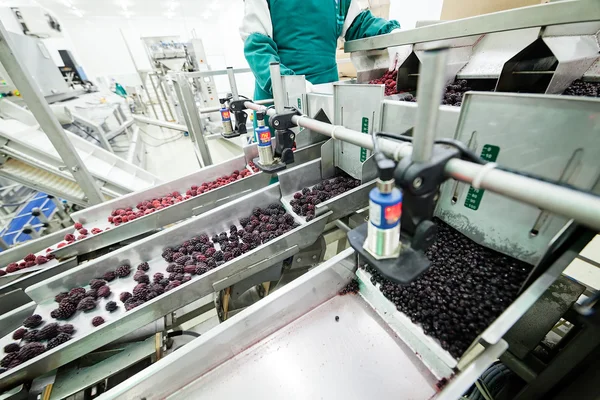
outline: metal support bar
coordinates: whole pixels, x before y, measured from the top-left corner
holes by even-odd
[[[0,61],[16,87],[20,90],[27,105],[67,167],[87,197],[87,202],[91,205],[102,203],[104,198],[94,179],[84,164],[52,111],[28,71],[26,65],[22,64],[13,50],[14,46],[9,37],[3,23],[0,22]]]
[[[165,119],[168,119],[167,114],[165,109],[160,98],[160,95],[157,87],[155,82],[154,81],[153,77],[156,74],[150,73],[149,72],[148,77],[153,87],[153,89],[156,94],[157,100]]]
[[[201,157],[201,163],[204,167],[214,164],[204,137],[204,131],[201,119],[200,119],[192,91],[188,80],[183,76],[179,76],[177,82],[179,88],[178,93],[180,104],[193,141],[194,140]]]
[[[170,104],[169,99],[164,88],[163,83],[164,85],[163,79],[157,74],[156,74],[158,81],[158,85],[159,87],[170,115],[171,116],[171,120],[175,120],[175,117]]]
[[[230,86],[232,92],[233,100],[237,100],[239,99],[239,95],[235,78],[233,67],[228,67],[227,70]]]
[[[600,198],[594,195],[499,169],[490,169],[480,165],[458,159],[452,159],[446,164],[445,171],[446,175],[459,181],[469,183],[478,182],[479,188],[488,190],[551,212],[575,220],[583,225],[596,229],[600,229]],[[318,121],[305,116],[293,116],[292,121],[297,125],[336,139],[351,143],[369,150],[373,150],[373,143],[370,136],[338,125],[334,125]],[[385,139],[379,139],[381,151],[388,157],[397,161],[412,155],[412,146],[408,143],[400,143]],[[264,112],[271,116],[275,115],[277,111],[249,102],[245,102],[246,108]]]
[[[103,129],[98,124],[91,120],[81,116],[77,114],[73,114],[74,118],[76,122],[81,123],[93,129],[96,133],[97,137],[100,142],[101,146],[112,153],[115,153],[106,137]]]
[[[168,122],[137,115],[134,115],[133,118],[135,121],[143,123],[150,125],[154,125],[165,128],[169,129],[176,130],[183,132],[188,132],[188,127],[184,125]]]
[[[280,67],[279,63],[271,63],[269,68],[270,68],[271,83],[276,112],[281,114],[284,110],[285,106],[284,94],[283,83],[281,78]]]
[[[227,75],[229,71],[225,70],[212,70],[210,71],[202,71],[185,73],[181,74],[188,78],[196,78],[208,76],[214,76]],[[250,68],[236,68],[238,69],[233,69],[233,73],[236,74],[244,73],[248,73],[252,72]]]
[[[214,112],[218,112],[220,109],[220,107],[210,107],[208,108],[202,108],[198,110],[200,114],[208,114]],[[271,104],[275,101],[272,99],[266,99],[264,100],[260,100],[254,101],[254,104],[262,105]]]
[[[422,60],[420,73],[423,77],[418,82],[417,95],[419,99],[419,103],[414,131],[412,161],[421,163],[429,161],[432,156],[438,118],[439,106],[442,98],[445,85],[445,71],[448,52],[446,49],[424,51],[421,59]]]

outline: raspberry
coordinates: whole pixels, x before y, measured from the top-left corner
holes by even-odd
[[[69,296],[69,293],[67,292],[61,292],[55,296],[55,302],[60,303],[61,301]]]
[[[95,327],[97,327],[103,324],[105,321],[102,317],[98,316],[92,319],[92,325]]]
[[[125,264],[117,268],[116,273],[116,275],[120,278],[124,278],[128,276],[129,275],[131,271],[131,267],[130,266]]]
[[[296,199],[297,200],[302,198],[302,193],[300,192],[298,192],[294,194],[294,199]]]
[[[29,261],[25,263],[25,268],[29,268],[35,266],[35,264],[36,266],[35,261]]]
[[[4,347],[4,352],[8,354],[9,353],[13,353],[18,352],[21,348],[18,343],[10,343]]]
[[[113,301],[108,301],[105,307],[105,309],[110,312],[111,312],[115,311],[118,307],[117,303]]]
[[[83,228],[77,231],[83,236],[87,236],[89,233],[87,229]]]
[[[150,280],[149,276],[142,271],[137,271],[135,275],[134,276],[134,281],[138,282],[139,283],[149,283],[150,281]]]
[[[23,340],[27,342],[35,342],[39,341],[38,334],[39,334],[39,330],[35,329],[29,331],[24,335]]]
[[[74,225],[74,228],[77,230],[79,230],[83,228],[83,226],[80,222],[76,222]]]
[[[95,299],[91,297],[86,297],[79,302],[77,306],[77,310],[84,311],[89,311],[95,309],[97,304],[96,303]]]
[[[18,340],[22,339],[27,331],[27,329],[22,328],[19,328],[13,333],[12,337],[14,340]]]
[[[176,288],[181,285],[181,281],[175,280],[168,284],[165,288],[165,292],[168,291],[172,290]]]
[[[51,323],[46,325],[39,331],[38,338],[41,340],[48,340],[58,336],[59,332],[59,324],[57,323]]]
[[[124,303],[130,298],[132,297],[131,293],[127,292],[122,292],[119,296],[120,301]]]
[[[153,277],[153,282],[156,283],[160,282],[163,278],[164,280],[164,275],[161,273],[155,273]]]
[[[109,287],[107,286],[102,286],[97,292],[98,297],[105,298],[109,297],[111,293],[111,291]]]
[[[64,238],[64,240],[70,243],[70,242],[74,242],[75,240],[75,236],[72,234],[66,234]]]
[[[137,270],[146,271],[148,271],[150,268],[148,263],[147,262],[143,262],[138,265]]]
[[[72,335],[75,331],[74,326],[71,324],[66,324],[58,327],[60,333],[65,333],[69,335]]]
[[[26,262],[33,261],[37,260],[35,255],[31,253],[26,256],[25,256],[23,260]]]
[[[6,270],[7,273],[11,273],[15,272],[19,270],[18,264],[14,263],[11,263],[7,265]]]
[[[113,281],[116,277],[116,273],[113,271],[108,271],[103,275],[103,279],[109,282]]]
[[[37,265],[41,265],[46,263],[48,262],[48,258],[44,256],[40,255],[41,256],[36,257],[35,262]]]
[[[97,291],[93,289],[90,289],[85,293],[85,297],[91,297],[95,299],[98,297]]]
[[[24,320],[23,325],[27,328],[35,328],[42,324],[42,318],[39,314],[34,314]]]
[[[65,343],[71,339],[71,335],[65,332],[66,333],[61,333],[57,336],[49,341],[48,340],[47,346],[47,350],[49,350],[59,346]]]
[[[106,281],[98,279],[92,279],[89,284],[91,289],[95,289],[96,290],[105,285],[106,285]]]

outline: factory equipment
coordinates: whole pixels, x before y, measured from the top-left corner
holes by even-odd
[[[532,347],[576,302],[583,290],[577,285],[552,284],[600,228],[597,166],[599,100],[567,96],[475,92],[463,95],[461,108],[439,105],[447,79],[445,51],[436,43],[423,46],[417,86],[418,104],[386,98],[384,86],[341,82],[316,88],[316,93],[300,93],[283,77],[273,67],[274,108],[247,100],[230,101],[229,107],[269,115],[274,127],[292,133],[296,142],[295,163],[277,172],[279,183],[258,187],[252,183],[270,177],[249,163],[260,152],[254,144],[243,157],[161,186],[160,192],[149,189],[79,213],[83,230],[107,228],[53,251],[60,259],[92,252],[106,241],[118,242],[127,235],[143,235],[165,223],[181,222],[25,289],[34,302],[1,317],[6,336],[0,340],[5,346],[26,315],[39,314],[47,326],[55,316],[75,325],[78,331],[54,341],[46,352],[37,344],[0,376],[0,388],[7,389],[37,377],[139,329],[133,336],[157,341],[156,356],[161,359],[166,330],[174,328],[181,309],[214,293],[221,324],[181,350],[160,360],[104,394],[103,398],[196,398],[239,395],[262,396],[266,384],[277,397],[365,397],[374,393],[384,398],[407,394],[414,398],[457,399],[499,358],[528,379],[520,398],[540,398],[599,344],[591,323],[596,311],[586,300],[568,319],[580,323],[585,335],[575,337],[574,345],[586,340],[585,351],[570,354],[568,339],[561,347],[572,357],[552,359],[535,371],[527,364]],[[515,11],[507,29],[600,20],[598,3],[566,1]],[[308,270],[323,261],[327,232],[334,226],[347,233],[351,247],[250,307],[233,309],[249,287],[262,296],[286,273]],[[415,43],[441,41],[440,25],[466,36],[483,35],[496,29],[495,17],[485,16],[464,21],[432,25],[399,33]],[[382,206],[382,213],[372,213],[371,257],[362,249],[369,235],[364,213],[373,187],[372,206]],[[96,302],[79,300],[76,311],[70,295],[106,287]],[[411,256],[398,264],[393,245],[400,200],[402,213],[399,257]],[[368,39],[368,51],[405,43],[400,40],[387,43],[392,36]],[[293,146],[277,136],[268,155],[293,151]],[[205,140],[197,112],[189,112],[190,125]],[[543,298],[556,299],[550,310],[535,318]],[[103,365],[78,390],[100,382]],[[204,186],[212,189],[198,196],[199,180],[221,178]],[[537,330],[525,340],[522,326],[533,322]],[[299,143],[312,143],[311,156],[300,160],[309,147]],[[401,201],[392,187],[398,185],[403,191]],[[38,317],[26,321],[37,330]],[[281,378],[282,385],[272,385],[273,376]],[[76,393],[61,386],[60,395]],[[365,46],[363,40],[346,47]]]

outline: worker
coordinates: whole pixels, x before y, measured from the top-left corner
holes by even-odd
[[[254,100],[272,99],[272,93],[269,64],[273,62],[280,62],[281,75],[305,75],[307,82],[307,92],[311,92],[312,84],[322,84],[339,80],[336,58],[337,39],[354,40],[389,33],[400,28],[399,22],[375,17],[360,4],[361,0],[245,0],[245,15],[240,31],[244,44],[245,56],[255,77],[255,87]]]

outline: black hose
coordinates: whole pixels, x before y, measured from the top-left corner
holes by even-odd
[[[196,337],[196,338],[201,336],[202,335],[198,333],[193,331],[182,330],[178,330],[178,331],[169,332],[167,336],[170,338],[178,336],[181,336],[186,335]]]

